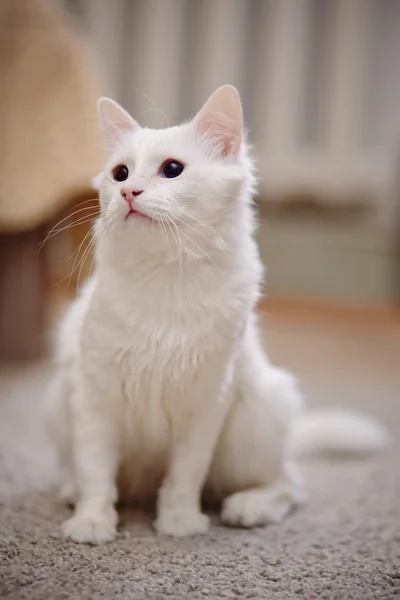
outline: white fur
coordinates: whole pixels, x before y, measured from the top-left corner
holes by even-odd
[[[313,456],[347,454],[364,456],[380,451],[388,445],[390,438],[387,430],[380,423],[373,419],[360,414],[338,409],[322,409],[309,414],[302,415],[296,420],[291,438],[291,452],[298,458],[309,458]]]
[[[222,502],[222,519],[226,524],[250,527],[280,520],[304,495],[288,458],[291,430],[302,405],[294,377],[269,363],[260,344],[254,311],[262,278],[262,269],[253,235],[252,201],[254,177],[248,149],[243,139],[240,102],[234,89],[228,86],[217,91],[191,123],[163,130],[143,129],[113,102],[105,99],[100,102],[100,121],[112,155],[98,179],[102,212],[96,227],[96,272],[66,314],[58,334],[57,367],[49,398],[49,427],[58,446],[65,473],[64,498],[76,502],[75,514],[63,526],[64,535],[78,542],[101,543],[115,538],[117,517],[114,507],[117,498],[146,502],[158,496],[156,527],[160,533],[180,536],[206,532],[209,520],[201,511],[201,497]],[[154,219],[132,218],[124,220],[128,208],[120,193],[122,184],[112,180],[111,169],[120,162],[129,166],[129,185],[145,191],[135,199],[135,206]],[[160,178],[159,165],[170,156],[187,165],[177,179]]]

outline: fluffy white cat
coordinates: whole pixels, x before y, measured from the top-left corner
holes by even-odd
[[[200,508],[202,498],[222,503],[221,520],[228,525],[254,527],[281,520],[305,495],[289,460],[301,451],[344,450],[367,452],[384,445],[387,433],[377,423],[352,415],[298,417],[302,402],[293,376],[269,363],[260,343],[254,311],[260,293],[263,271],[253,234],[254,226],[252,199],[256,183],[249,151],[243,136],[242,108],[235,88],[226,85],[215,92],[191,122],[159,131],[143,128],[114,101],[102,97],[98,105],[100,123],[109,151],[109,160],[95,181],[100,193],[101,214],[96,225],[96,272],[65,315],[58,336],[57,369],[49,395],[49,425],[65,471],[64,498],[75,503],[75,514],[63,524],[63,535],[78,542],[99,543],[115,539],[117,522],[116,499],[147,501],[157,498],[156,528],[159,533],[180,536],[206,533],[210,521]]]

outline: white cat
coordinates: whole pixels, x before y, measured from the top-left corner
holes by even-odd
[[[288,459],[302,450],[340,449],[366,452],[384,445],[387,433],[376,423],[349,416],[299,418],[301,399],[293,376],[269,363],[260,344],[254,311],[260,292],[262,268],[253,235],[254,225],[252,199],[256,183],[248,148],[243,137],[242,109],[236,89],[226,85],[214,93],[191,123],[162,130],[142,129],[118,104],[106,98],[99,100],[99,121],[109,149],[109,161],[95,182],[100,192],[101,215],[96,224],[96,272],[70,308],[62,323],[58,340],[58,365],[49,396],[49,424],[65,470],[64,497],[76,503],[74,515],[63,524],[63,535],[78,542],[99,543],[114,539],[118,517],[114,506],[118,498],[145,502],[158,497],[155,527],[160,533],[178,536],[206,533],[209,519],[201,510],[201,497],[222,503],[221,521],[229,525],[251,527],[281,520],[303,497],[303,490]]]

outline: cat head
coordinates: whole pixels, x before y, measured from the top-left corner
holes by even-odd
[[[132,249],[162,254],[166,260],[176,258],[181,255],[198,258],[225,250],[229,242],[228,230],[233,227],[242,208],[250,203],[253,182],[252,171],[246,144],[243,138],[243,120],[241,104],[237,91],[231,86],[223,86],[212,95],[192,121],[178,126],[157,130],[143,128],[117,103],[107,98],[101,98],[98,103],[99,122],[109,156],[104,169],[95,179],[95,185],[100,192],[101,217],[99,223],[99,233],[102,227],[110,236],[116,237],[126,253]]]

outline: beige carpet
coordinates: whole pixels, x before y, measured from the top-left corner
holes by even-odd
[[[216,516],[210,534],[205,537],[178,541],[156,537],[151,526],[151,515],[123,511],[119,537],[114,543],[101,547],[84,547],[61,541],[58,527],[69,511],[59,505],[51,492],[41,490],[51,485],[55,478],[53,456],[41,432],[40,407],[48,372],[46,365],[26,369],[2,370],[0,381],[0,597],[14,599],[164,599],[237,598],[363,600],[400,598],[400,333],[370,329],[345,331],[337,327],[318,328],[307,324],[295,325],[275,319],[268,322],[266,336],[272,358],[292,368],[301,378],[311,405],[335,403],[360,408],[382,419],[393,432],[395,443],[390,451],[372,460],[356,462],[316,462],[304,466],[311,496],[309,503],[281,524],[254,531],[232,530],[221,527]]]

